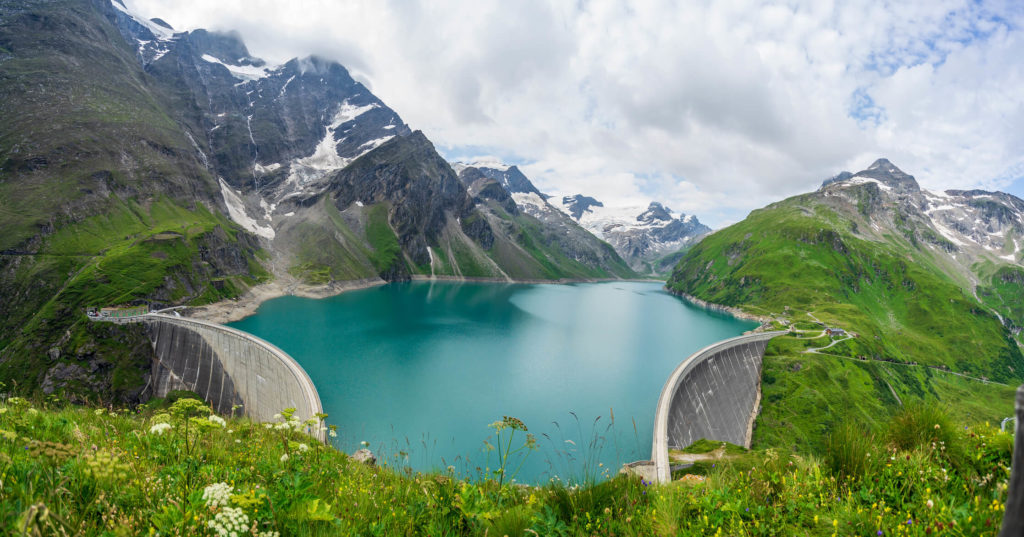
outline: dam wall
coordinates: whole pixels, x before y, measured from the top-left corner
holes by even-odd
[[[238,413],[263,422],[275,421],[273,417],[286,408],[296,408],[295,416],[302,421],[323,411],[319,396],[310,378],[288,354],[266,341],[244,332],[213,323],[161,314],[149,314],[142,319],[156,354],[152,367],[151,384],[153,396],[162,397],[173,390],[191,390],[202,396],[218,414],[231,414],[234,405],[242,405]],[[322,431],[311,431],[312,435],[321,440],[326,438]]]
[[[760,396],[760,379],[763,354],[769,340],[787,332],[775,331],[750,334],[725,340],[711,345],[687,357],[672,373],[664,386],[659,399],[655,417],[652,456],[658,482],[669,482],[671,473],[669,455],[669,449],[682,449],[701,439],[724,441],[748,447]]]

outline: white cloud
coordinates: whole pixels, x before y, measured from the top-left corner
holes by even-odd
[[[1015,179],[1024,165],[1024,70],[1022,66],[1024,9],[1014,1],[978,3],[968,0],[893,3],[869,0],[758,3],[724,0],[706,2],[593,0],[577,3],[535,0],[500,2],[373,0],[274,2],[267,0],[128,0],[136,11],[183,28],[238,29],[254,54],[277,62],[314,53],[340,61],[406,120],[451,155],[488,153],[519,156],[522,169],[545,191],[561,194],[582,192],[612,204],[641,203],[653,197],[716,224],[741,218],[747,211],[785,196],[809,190],[840,169],[860,170],[878,156],[887,156],[929,188],[1003,187]]]

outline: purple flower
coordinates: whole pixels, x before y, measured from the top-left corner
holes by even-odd
[[[880,529],[878,530],[876,535],[880,536],[883,535],[882,529],[881,531]]]
[[[905,523],[908,525],[911,525],[912,524],[912,520],[911,519],[907,519],[909,520]]]

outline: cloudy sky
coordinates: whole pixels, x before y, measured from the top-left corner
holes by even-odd
[[[840,170],[858,171],[883,155],[931,189],[966,188],[1002,189],[1024,196],[1024,3],[1018,1],[929,0],[925,2],[857,0],[758,3],[746,1],[474,0],[299,0],[125,0],[132,9],[145,17],[160,17],[179,29],[239,30],[254,55],[274,62],[314,54],[338,60],[415,129],[422,129],[449,161],[491,156],[519,165],[541,190],[554,194],[586,193],[610,204],[644,204],[654,198],[679,211],[696,214],[714,227],[742,219],[748,211],[789,195],[809,191]]]

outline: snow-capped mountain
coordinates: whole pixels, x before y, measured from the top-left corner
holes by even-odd
[[[326,190],[329,175],[397,136],[407,136],[412,132],[399,116],[357,81],[340,64],[316,57],[296,58],[278,66],[252,56],[236,33],[215,33],[200,29],[179,33],[159,19],[146,20],[134,14],[118,0],[111,0],[117,25],[127,41],[137,43],[136,54],[146,70],[159,79],[187,89],[196,106],[188,136],[207,167],[218,177],[231,218],[247,229],[271,240],[274,236],[274,219],[293,210],[285,202],[306,200]]]
[[[475,172],[495,185],[464,183],[421,132],[413,132],[400,117],[337,63],[316,57],[296,58],[275,66],[251,55],[238,34],[195,30],[179,33],[163,22],[137,16],[117,0],[110,0],[106,17],[114,22],[147,73],[186,106],[176,109],[190,144],[219,187],[225,210],[234,222],[267,240],[290,274],[332,267],[332,279],[356,278],[375,273],[389,280],[413,275],[541,279],[629,276],[634,274],[614,255],[585,255],[570,241],[545,241],[568,249],[539,252],[518,243],[525,235],[485,216],[490,206],[476,206],[474,197],[496,195],[494,187],[510,195],[544,197],[516,167],[493,162]],[[376,255],[381,229],[372,234],[368,230],[383,208],[388,228],[395,232],[402,251],[383,262]],[[548,234],[547,224],[563,230],[560,221],[543,221],[537,233]],[[507,212],[519,211],[510,196]]]
[[[676,257],[657,263],[667,255],[675,253],[695,242],[712,230],[694,216],[682,214],[677,218],[672,215],[672,211],[656,201],[645,207],[607,207],[596,199],[580,194],[563,197],[560,202],[540,192],[516,166],[492,161],[469,163],[456,162],[451,165],[470,186],[470,192],[481,191],[486,185],[478,180],[485,177],[500,185],[517,210],[549,223],[556,223],[567,217],[609,244],[637,271],[646,274],[668,272]]]
[[[976,190],[951,190],[936,192],[920,188],[915,179],[883,158],[876,161],[867,169],[855,174],[844,172],[824,182],[819,192],[825,199],[850,204],[869,221],[870,229],[857,231],[863,234],[881,236],[891,230],[897,231],[908,240],[949,256],[964,269],[965,276],[972,273],[971,265],[980,260],[987,260],[996,263],[1019,263],[1024,242],[1024,201],[1007,193]]]
[[[636,270],[647,273],[660,273],[671,269],[675,256],[666,263],[657,263],[661,259],[691,245],[712,230],[692,215],[681,214],[675,218],[672,210],[657,202],[652,202],[646,207],[616,207],[608,206],[593,198],[579,194],[563,197],[557,208],[575,220],[584,227],[613,246],[620,255]]]

